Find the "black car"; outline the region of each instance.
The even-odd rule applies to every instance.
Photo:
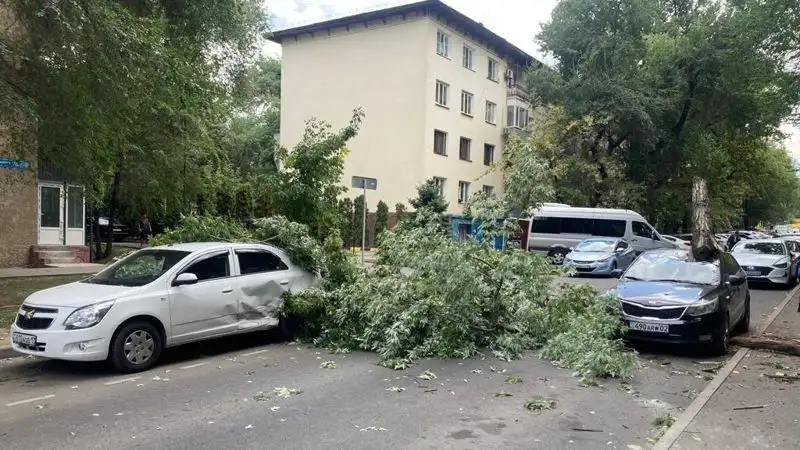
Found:
[[[618,285],[609,293],[620,298],[623,315],[629,329],[626,338],[633,340],[680,344],[700,344],[709,346],[714,353],[723,354],[727,352],[731,330],[743,332],[749,328],[750,316],[750,294],[746,274],[729,253],[723,253],[720,258],[712,262],[698,262],[693,260],[689,252],[685,250],[664,249],[645,252],[622,274]]]

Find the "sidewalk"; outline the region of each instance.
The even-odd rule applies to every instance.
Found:
[[[43,268],[27,268],[23,267],[17,268],[6,268],[0,269],[0,278],[18,278],[31,277],[50,276],[71,275],[92,274],[96,273],[106,266],[102,264],[80,263],[74,264],[67,264]]]
[[[800,382],[780,377],[794,377],[800,375],[800,357],[790,356],[759,350],[749,350],[699,413],[692,420],[671,448],[676,450],[774,449],[800,449]],[[766,332],[800,339],[800,314],[797,310],[798,299],[795,295],[778,315],[775,321],[767,328]]]

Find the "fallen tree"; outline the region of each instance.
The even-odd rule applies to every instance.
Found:
[[[769,350],[790,355],[800,356],[800,338],[783,336],[772,334],[763,334],[755,336],[739,336],[731,339],[731,344],[754,349],[758,349]]]

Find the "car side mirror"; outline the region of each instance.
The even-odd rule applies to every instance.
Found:
[[[196,284],[198,282],[198,278],[195,274],[191,273],[182,273],[176,277],[171,286],[180,286]]]
[[[745,282],[746,278],[742,276],[738,275],[730,275],[728,279],[728,284],[732,286],[736,286],[741,285]]]
[[[611,277],[619,279],[622,275],[623,271],[620,269],[615,269],[611,271]]]

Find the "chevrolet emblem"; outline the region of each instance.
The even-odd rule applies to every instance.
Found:
[[[25,312],[24,310],[23,316],[27,319],[31,319],[34,317],[35,311],[36,310],[26,310]]]

